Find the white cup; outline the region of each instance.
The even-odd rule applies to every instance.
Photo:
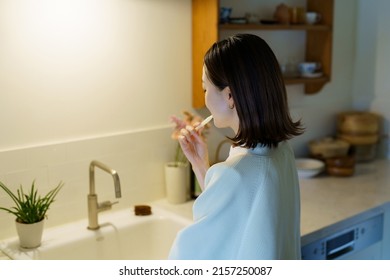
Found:
[[[320,16],[322,15],[316,12],[306,12],[306,23],[309,24],[314,24],[319,23],[322,17]]]
[[[298,67],[301,74],[302,75],[312,74],[319,71],[321,68],[321,64],[318,62],[301,62]]]

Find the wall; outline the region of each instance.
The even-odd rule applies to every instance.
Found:
[[[63,179],[65,185],[49,213],[47,226],[87,217],[88,167],[90,160],[98,159],[117,170],[121,179],[123,196],[116,208],[129,208],[134,204],[164,198],[163,163],[173,159],[175,144],[170,138],[171,130],[169,116],[191,106],[191,0],[175,0],[0,0],[0,127],[2,132],[0,139],[0,180],[15,189],[20,184],[28,188],[34,179],[43,193]],[[96,170],[99,201],[114,200],[114,188],[110,176]],[[0,239],[16,234],[12,216],[0,211]],[[0,205],[11,206],[10,199],[0,192]]]
[[[190,104],[190,60],[189,53],[191,48],[190,25],[190,1],[170,0],[159,1],[149,0],[0,0],[0,34],[1,38],[0,55],[0,100],[2,107],[0,118],[3,137],[0,138],[0,151],[50,143],[60,143],[77,139],[91,138],[159,126],[167,126],[169,115]]]
[[[368,110],[376,112],[383,116],[383,136],[380,143],[380,154],[390,159],[390,144],[389,140],[390,114],[388,108],[390,108],[390,99],[389,95],[390,89],[390,84],[388,80],[388,73],[390,69],[390,56],[389,52],[390,44],[390,20],[387,13],[390,9],[390,2],[385,0],[370,1],[368,0],[360,0],[359,3],[357,29],[357,46],[355,76],[353,84],[354,108],[361,110]]]

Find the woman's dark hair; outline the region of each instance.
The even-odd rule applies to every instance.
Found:
[[[273,52],[266,42],[258,36],[250,34],[238,34],[213,44],[204,57],[205,72],[208,78],[220,91],[229,86],[239,119],[239,129],[237,133],[231,140],[237,145],[253,149],[258,144],[269,147],[277,147],[279,142],[287,140],[304,132],[300,121],[293,122],[289,112],[286,91],[279,64]]]

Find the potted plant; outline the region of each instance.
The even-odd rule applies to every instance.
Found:
[[[166,193],[168,202],[175,204],[182,203],[186,201],[190,198],[190,182],[191,178],[190,173],[190,166],[187,159],[184,154],[179,143],[177,142],[174,161],[165,164],[165,173]],[[171,116],[171,120],[175,125],[174,129],[171,136],[173,140],[177,141],[178,137],[180,134],[180,130],[188,125],[192,126],[203,121],[201,117],[193,114],[187,111],[183,111],[183,117],[185,118],[181,119],[175,116]],[[201,132],[201,136],[205,137],[209,125],[207,123],[204,128]]]
[[[20,246],[24,248],[34,248],[40,246],[42,238],[44,219],[51,204],[53,203],[56,196],[64,184],[61,182],[53,189],[46,194],[45,196],[41,197],[38,192],[35,186],[35,181],[33,181],[31,188],[28,192],[24,192],[22,185],[17,189],[16,193],[12,192],[6,185],[0,182],[0,188],[4,190],[11,198],[15,205],[8,208],[0,207],[0,209],[12,214],[16,216],[16,227],[20,242]]]

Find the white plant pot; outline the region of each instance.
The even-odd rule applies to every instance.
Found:
[[[165,175],[166,193],[167,201],[173,204],[178,204],[186,202],[189,198],[189,190],[190,180],[189,163],[180,163],[170,162],[165,164]]]
[[[41,244],[42,237],[44,225],[44,219],[39,222],[31,224],[28,224],[20,223],[16,221],[16,228],[19,238],[20,243],[20,247],[25,248],[35,248],[40,246]]]

